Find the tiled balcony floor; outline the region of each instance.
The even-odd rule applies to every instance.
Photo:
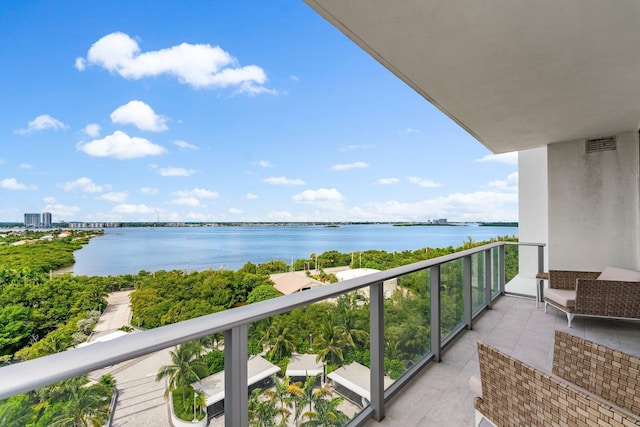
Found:
[[[419,374],[386,404],[386,418],[380,422],[371,420],[366,423],[367,427],[389,426],[398,427],[435,426],[473,426],[474,420],[473,398],[468,386],[468,380],[471,375],[479,375],[476,347],[476,341],[483,341],[533,366],[551,372],[554,333],[555,329],[566,331],[577,336],[615,348],[630,354],[640,355],[640,322],[575,317],[571,329],[567,328],[566,315],[549,306],[549,314],[544,314],[544,303],[537,309],[533,300],[507,296],[499,299],[491,310],[485,312],[473,325],[473,330],[464,332],[443,354],[441,362],[433,364]]]

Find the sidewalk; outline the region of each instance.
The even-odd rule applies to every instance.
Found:
[[[169,349],[164,350],[114,365],[92,372],[89,377],[96,379],[108,373],[112,374],[117,382],[117,387],[120,391],[114,415],[113,426],[117,427],[130,426],[157,426],[170,425],[168,413],[168,406],[164,397],[165,387],[164,382],[155,382],[155,376],[160,367],[171,363]],[[94,341],[101,337],[115,332],[124,325],[130,326],[131,314],[131,308],[129,304],[129,298],[131,291],[122,291],[109,294],[107,307],[98,321],[88,342]]]

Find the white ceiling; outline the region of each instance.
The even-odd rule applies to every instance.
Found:
[[[494,153],[506,152],[536,147],[550,143],[636,131],[640,128],[640,1],[634,0],[304,0],[310,6],[387,68],[458,123]]]

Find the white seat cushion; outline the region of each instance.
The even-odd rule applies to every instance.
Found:
[[[640,281],[640,271],[626,269],[614,267],[606,267],[598,277],[598,280],[626,281],[632,282],[636,282]]]
[[[482,388],[481,379],[478,375],[474,375],[469,378],[469,385],[471,392],[475,395],[473,396],[482,397]]]
[[[547,288],[546,288],[544,292],[544,296],[549,299],[564,307],[573,308],[575,305],[576,291],[574,290]]]

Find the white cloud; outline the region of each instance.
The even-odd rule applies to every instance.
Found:
[[[155,195],[159,193],[159,190],[156,188],[146,187],[144,187],[140,189],[140,192],[144,194]]]
[[[329,189],[321,188],[317,190],[306,190],[301,193],[295,195],[291,198],[297,202],[307,203],[322,202],[340,202],[345,199],[339,192],[336,188]]]
[[[110,192],[102,195],[98,198],[100,199],[111,202],[120,203],[124,202],[128,197],[129,196],[127,192]]]
[[[405,129],[404,128],[403,133],[408,134],[420,133],[418,132],[421,132],[417,129],[411,128],[409,127]]]
[[[13,190],[37,190],[37,186],[33,185],[29,185],[20,183],[14,178],[6,178],[0,181],[0,189]]]
[[[299,78],[295,75],[291,75],[289,78],[290,80],[295,81],[299,81]]]
[[[112,212],[122,214],[146,214],[157,213],[157,210],[150,207],[146,205],[142,204],[134,205],[136,204],[121,204],[113,207]]]
[[[82,132],[92,138],[96,138],[100,136],[100,129],[101,129],[100,125],[93,123],[85,126],[82,130]]]
[[[172,195],[183,197],[192,197],[200,199],[215,199],[219,196],[217,192],[212,191],[200,188],[196,188],[192,190],[183,190],[172,193]]]
[[[293,219],[293,215],[291,212],[285,211],[271,211],[266,214],[266,216],[265,220],[270,221],[289,221]]]
[[[373,147],[370,145],[346,145],[348,146],[344,146],[340,147],[339,151],[344,152],[352,151],[362,149],[368,149]]]
[[[475,162],[495,162],[508,164],[513,165],[518,165],[518,152],[509,152],[511,153],[493,154],[486,155],[479,159],[476,159]]]
[[[43,201],[48,204],[52,204],[56,203],[56,201],[55,197],[49,196],[44,198],[43,197]]]
[[[279,176],[281,177],[271,177],[264,179],[263,178],[263,182],[276,185],[304,185],[305,183],[303,180],[299,179],[290,179],[283,176]]]
[[[269,168],[274,167],[274,165],[268,161],[264,160],[261,160],[252,164],[258,166],[265,168]]]
[[[179,197],[181,198],[174,199],[169,202],[172,204],[190,206],[199,206],[200,204],[200,200],[194,197]]]
[[[246,199],[253,200],[258,199],[258,196],[254,194],[250,193],[247,193],[246,198]]]
[[[139,44],[128,35],[120,32],[114,32],[103,37],[92,45],[87,54],[86,59],[78,58],[75,64],[78,71],[83,71],[88,64],[100,66],[127,79],[138,79],[163,75],[176,77],[178,81],[196,88],[222,88],[232,86],[239,88],[236,92],[252,94],[276,92],[262,86],[267,80],[266,73],[257,65],[239,66],[236,59],[218,46],[212,46],[208,44],[192,44],[186,43],[159,50],[142,53]]]
[[[188,150],[186,149],[193,150],[200,150],[200,147],[194,145],[182,140],[175,140],[171,143],[177,146],[182,150]]]
[[[229,208],[228,211],[229,213],[234,214],[240,214],[244,213],[243,210],[235,208]]]
[[[362,209],[358,208],[359,214],[350,211],[350,217],[372,220],[376,218],[382,218],[387,221],[392,220],[404,221],[409,220],[421,220],[437,218],[446,218],[450,221],[506,221],[517,220],[517,214],[518,198],[517,193],[507,193],[496,191],[478,191],[471,193],[456,193],[441,197],[410,203],[391,201],[367,204]]]
[[[513,172],[507,176],[507,180],[497,180],[489,182],[488,185],[490,187],[501,191],[510,192],[518,192],[518,172]]]
[[[397,178],[382,178],[376,181],[376,182],[383,185],[396,184],[400,182],[401,181]]]
[[[114,124],[131,124],[137,127],[138,129],[156,132],[166,131],[168,128],[166,124],[167,118],[156,114],[152,108],[147,104],[138,100],[133,100],[128,103],[119,107],[111,113],[110,118]]]
[[[240,87],[233,92],[233,95],[242,94],[246,94],[250,96],[255,96],[261,94],[270,94],[274,95],[278,93],[275,89],[269,89],[262,86],[256,85],[252,82],[244,82],[240,84]]]
[[[352,169],[359,168],[368,168],[369,166],[370,165],[364,162],[353,162],[355,163],[347,164],[337,164],[331,167],[332,170],[336,170],[339,171]]]
[[[45,198],[46,205],[43,210],[51,213],[54,218],[71,220],[82,210],[78,207],[74,206],[70,206],[58,203],[52,198]]]
[[[77,145],[77,149],[93,157],[111,157],[119,159],[129,159],[162,154],[166,152],[165,148],[146,139],[137,137],[130,137],[125,133],[121,131],[116,131],[112,134],[101,139],[97,139],[87,143],[81,143]]]
[[[92,180],[86,177],[82,177],[74,181],[69,182],[65,182],[62,186],[63,190],[69,192],[78,192],[97,193],[109,188],[110,186],[107,185],[105,186],[95,184]]]
[[[31,169],[34,167],[30,164],[26,163],[21,163],[19,166],[20,168],[25,169]]]
[[[19,129],[14,131],[15,134],[26,135],[36,131],[49,130],[63,130],[67,128],[65,124],[53,117],[47,114],[38,116],[33,120],[28,123],[28,127],[23,129]]]
[[[172,176],[189,176],[195,173],[196,173],[196,171],[192,169],[178,168],[173,167],[170,167],[166,168],[161,168],[159,171],[160,175],[163,176],[167,177]]]
[[[426,180],[419,177],[412,176],[407,178],[411,184],[412,183],[425,188],[434,188],[441,187],[442,185],[431,180]]]

